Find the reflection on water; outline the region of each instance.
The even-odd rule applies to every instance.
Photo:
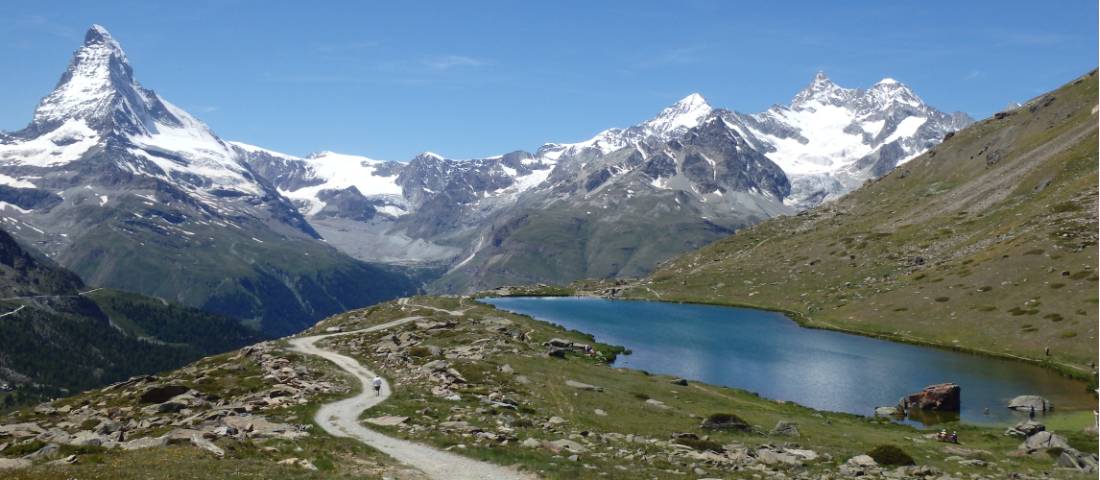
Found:
[[[1085,385],[1029,364],[828,331],[803,328],[779,313],[740,308],[584,298],[503,298],[483,300],[501,308],[593,334],[601,342],[626,346],[634,352],[619,359],[615,365],[678,376],[752,391],[769,398],[788,400],[818,409],[870,415],[877,406],[895,406],[900,398],[931,384],[954,382],[962,387],[962,420],[973,423],[1008,423],[1027,416],[1007,410],[1007,401],[1020,394],[1038,394],[1052,400],[1059,411],[1095,409],[1095,400],[1086,392]],[[920,423],[935,423],[936,417],[913,418]]]

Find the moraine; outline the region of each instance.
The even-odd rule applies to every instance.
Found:
[[[1051,400],[1057,409],[1055,414],[1092,409],[1097,406],[1083,384],[1030,364],[824,330],[803,328],[780,313],[744,308],[567,297],[482,299],[495,307],[593,334],[601,342],[622,345],[633,352],[620,358],[615,365],[752,391],[769,398],[795,402],[815,409],[870,415],[877,406],[896,405],[899,398],[934,383],[953,382],[962,386],[962,420],[969,423],[991,424],[1012,422],[1023,417],[1006,409],[1009,399],[1021,394],[1038,394]]]

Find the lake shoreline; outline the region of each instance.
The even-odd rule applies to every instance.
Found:
[[[834,332],[886,341],[894,343],[917,346],[986,358],[1008,360],[1039,367],[1075,382],[1083,390],[1090,393],[1093,399],[1097,398],[1095,391],[1089,387],[1089,373],[1074,369],[1069,366],[1036,359],[993,352],[965,346],[944,344],[909,337],[850,329],[822,323],[815,322],[800,313],[779,308],[743,303],[657,299],[630,295],[624,296],[612,296],[595,293],[558,290],[551,292],[525,292],[521,294],[504,295],[494,294],[477,296],[477,302],[485,304],[481,298],[596,298],[614,301],[638,301],[658,303],[743,308],[778,313],[801,328]]]

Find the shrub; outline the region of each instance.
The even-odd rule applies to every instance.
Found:
[[[701,424],[701,428],[711,430],[739,430],[743,431],[748,430],[752,427],[748,423],[735,414],[712,414],[705,419]]]
[[[915,465],[915,460],[908,454],[900,448],[894,445],[879,445],[866,453],[875,460],[878,464],[888,466],[900,466]]]

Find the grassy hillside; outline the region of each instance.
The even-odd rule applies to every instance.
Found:
[[[382,373],[396,389],[393,397],[364,413],[364,421],[387,415],[396,420],[386,427],[368,423],[367,427],[486,461],[514,466],[546,479],[865,478],[1092,478],[1089,474],[1054,468],[1054,459],[1061,451],[1040,449],[1027,455],[1018,450],[1021,439],[1003,435],[1003,428],[946,425],[960,433],[961,445],[945,444],[929,438],[929,432],[875,418],[819,412],[788,402],[771,401],[745,391],[609,367],[607,361],[623,350],[599,343],[581,332],[570,331],[465,298],[415,297],[342,314],[319,323],[312,332],[340,326],[345,332],[410,316],[423,317],[418,321],[380,332],[356,333],[321,341]],[[289,351],[286,342],[267,342],[238,352],[211,357],[158,377],[102,390],[100,389],[0,417],[0,459],[16,459],[56,441],[61,450],[32,457],[32,465],[9,473],[10,478],[424,478],[352,440],[332,438],[308,423],[321,404],[359,390],[327,361]],[[129,452],[123,448],[77,447],[58,440],[38,440],[15,433],[36,428],[83,438],[98,430],[108,443],[141,442],[142,438],[170,437],[168,442]],[[1069,445],[1086,452],[1095,452],[1095,432],[1081,431],[1091,422],[1091,414],[1050,418],[1046,426],[1064,436]],[[849,459],[884,445],[897,445],[918,465],[853,467]],[[157,385],[181,385],[191,391],[172,401],[188,403],[188,408],[175,412],[142,403],[138,398]],[[592,346],[592,354],[574,348],[559,357],[548,355],[547,341],[576,342]],[[223,425],[286,423],[288,434],[267,434],[262,428],[229,432]],[[223,459],[189,444],[187,437],[197,431],[223,451]],[[723,428],[703,429],[703,421],[717,415],[730,419]],[[137,425],[116,442],[118,425]],[[304,461],[318,470],[287,463],[288,458]],[[74,453],[71,463],[53,461]]]
[[[262,336],[232,319],[134,294],[104,289],[93,290],[82,283],[79,277],[21,246],[6,232],[0,231],[0,315],[0,383],[8,387],[0,390],[0,409],[67,393],[95,387],[134,375],[172,369],[206,355],[225,351],[258,341]]]
[[[955,134],[930,151],[839,200],[799,214],[767,221],[663,265],[651,278],[626,289],[625,295],[666,300],[755,306],[788,311],[805,324],[1054,362],[1084,373],[1097,358],[1097,167],[1097,75],[1094,71],[1015,110],[1001,113]]]

